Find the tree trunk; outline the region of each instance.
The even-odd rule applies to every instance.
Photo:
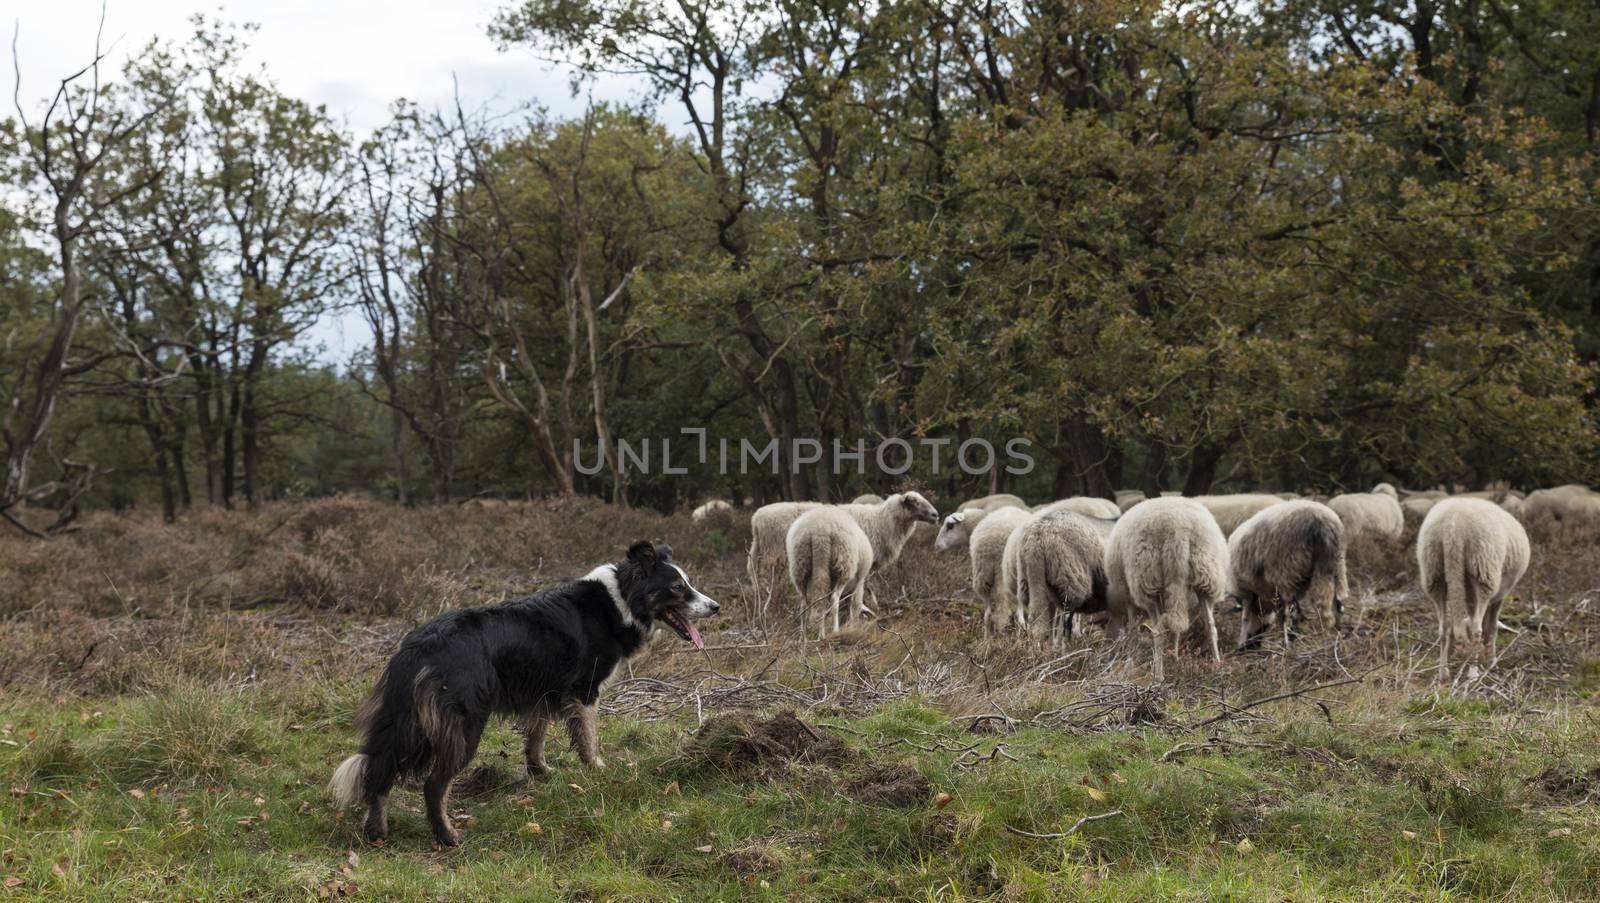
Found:
[[[1185,496],[1191,496],[1209,494],[1212,490],[1217,468],[1220,462],[1223,452],[1220,447],[1203,445],[1193,451],[1183,490]]]

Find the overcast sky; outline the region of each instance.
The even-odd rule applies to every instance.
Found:
[[[112,72],[153,38],[185,39],[192,31],[188,18],[201,11],[230,22],[254,22],[260,29],[250,40],[254,55],[285,93],[324,106],[358,138],[385,121],[390,103],[401,96],[428,106],[450,104],[455,76],[465,105],[507,111],[532,101],[558,115],[580,113],[589,95],[598,100],[636,99],[638,84],[611,77],[588,87],[586,97],[572,98],[567,71],[536,60],[526,49],[500,53],[487,35],[487,24],[506,0],[319,0],[107,0],[104,42],[114,47],[107,64]],[[19,28],[17,43],[24,109],[35,110],[60,79],[92,59],[101,0],[3,0],[4,26]],[[306,338],[323,346],[322,359],[342,363],[367,341],[364,323],[356,316],[326,317]],[[9,115],[15,79],[9,62],[0,68],[1,119]]]

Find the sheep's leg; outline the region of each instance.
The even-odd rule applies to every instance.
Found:
[[[852,594],[852,600],[851,615],[852,621],[858,623],[870,617],[875,618],[875,612],[866,606],[865,602],[868,591],[863,581],[862,586]],[[872,593],[874,606],[878,604],[876,594]]]
[[[836,587],[830,594],[830,604],[832,627],[832,631],[836,634],[840,632],[841,628],[840,613],[841,615],[842,592]]]
[[[1160,615],[1158,613],[1152,621],[1153,646],[1152,676],[1155,684],[1164,683],[1163,650],[1164,640]]]
[[[1443,684],[1447,679],[1449,672],[1449,657],[1448,652],[1452,637],[1452,632],[1448,615],[1448,605],[1441,603],[1436,604],[1439,621],[1439,660],[1436,681]]]
[[[1497,658],[1497,644],[1499,628],[1499,615],[1504,598],[1504,594],[1497,593],[1489,601],[1483,616],[1482,629],[1488,648],[1488,662],[1492,664]]]
[[[1220,664],[1222,660],[1219,645],[1219,636],[1213,607],[1208,601],[1202,604],[1211,647],[1215,664]]]

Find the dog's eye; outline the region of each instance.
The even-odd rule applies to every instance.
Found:
[[[686,585],[681,581],[680,581],[673,584],[672,589],[676,593],[684,593],[686,590]]]

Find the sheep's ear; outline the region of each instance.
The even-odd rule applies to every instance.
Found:
[[[656,547],[649,542],[641,539],[630,546],[627,553],[627,560],[636,565],[646,570],[652,569],[659,559]]]
[[[918,509],[917,496],[913,493],[905,493],[900,496],[900,504],[906,508],[914,511]]]
[[[666,563],[670,563],[672,558],[672,548],[668,545],[663,543],[655,546],[655,550],[659,560]]]
[[[966,514],[959,512],[949,515],[946,519],[946,524],[952,526],[957,525],[964,522]]]

